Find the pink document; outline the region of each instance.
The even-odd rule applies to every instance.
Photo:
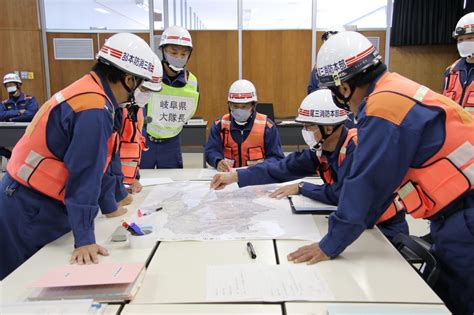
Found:
[[[144,267],[144,263],[98,263],[100,264],[82,265],[68,265],[50,270],[42,277],[30,285],[31,288],[66,287],[77,286],[99,285],[120,284],[125,284],[134,282]]]

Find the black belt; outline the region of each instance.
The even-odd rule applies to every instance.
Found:
[[[444,220],[446,219],[453,214],[459,211],[466,209],[470,207],[467,203],[468,201],[467,199],[471,197],[472,199],[472,194],[474,194],[474,191],[472,191],[467,194],[463,196],[460,200],[456,200],[449,205],[444,209],[435,214],[427,219],[431,221]]]
[[[148,139],[152,142],[157,143],[161,143],[166,141],[167,140],[169,139],[162,139],[156,138],[150,135],[148,135]]]

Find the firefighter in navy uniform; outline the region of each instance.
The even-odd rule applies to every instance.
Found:
[[[208,164],[220,171],[226,172],[232,168],[248,166],[252,166],[264,161],[275,162],[285,157],[284,156],[281,146],[279,134],[274,122],[269,119],[266,115],[261,114],[256,111],[257,103],[257,96],[255,87],[249,80],[238,80],[231,85],[228,95],[228,105],[230,113],[226,114],[220,119],[216,120],[211,129],[205,149],[205,157]]]

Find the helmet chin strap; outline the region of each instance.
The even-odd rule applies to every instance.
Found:
[[[315,150],[317,150],[321,148],[323,143],[343,125],[344,124],[338,124],[333,130],[331,134],[326,133],[323,126],[322,125],[318,125],[318,127],[322,136],[322,137],[314,147]]]
[[[353,84],[349,83],[349,84],[351,91],[348,97],[345,97],[339,90],[337,86],[333,87],[330,87],[331,92],[335,95],[333,95],[333,100],[336,106],[347,111],[351,111],[350,110],[349,100],[352,98],[355,88]],[[342,100],[343,102],[339,101]]]

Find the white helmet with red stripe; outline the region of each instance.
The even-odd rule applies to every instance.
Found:
[[[146,80],[152,80],[152,76],[155,65],[153,60],[155,55],[147,43],[141,38],[136,35],[129,33],[117,33],[108,38],[97,55],[97,59],[102,62],[113,66],[125,72]]]
[[[342,81],[346,81],[357,74],[363,71],[372,65],[376,65],[381,61],[381,57],[371,42],[363,35],[357,32],[347,31],[332,35],[322,46],[319,51],[317,59],[317,73],[320,84],[320,86],[325,87],[340,86]]]
[[[257,102],[257,98],[256,89],[252,82],[245,80],[237,80],[230,86],[228,94],[228,102],[244,104],[244,103]]]
[[[474,33],[474,11],[463,16],[458,22],[454,31],[452,35],[454,39],[456,39],[460,36]]]
[[[334,103],[331,91],[328,89],[320,89],[306,96],[299,107],[298,114],[296,121],[303,123],[310,123],[320,125],[338,125],[344,123],[348,117],[346,111],[337,107]]]
[[[3,78],[3,83],[4,85],[8,83],[14,82],[15,83],[22,84],[22,82],[18,74],[14,73],[7,73]]]
[[[152,80],[150,81],[146,81],[141,85],[144,87],[154,92],[160,92],[162,88],[162,84],[163,70],[161,62],[158,56],[154,55],[154,65],[155,65],[152,76]]]
[[[191,49],[193,48],[191,35],[185,28],[178,26],[171,26],[164,30],[161,36],[159,47],[161,47],[169,44],[183,46],[188,47]]]

